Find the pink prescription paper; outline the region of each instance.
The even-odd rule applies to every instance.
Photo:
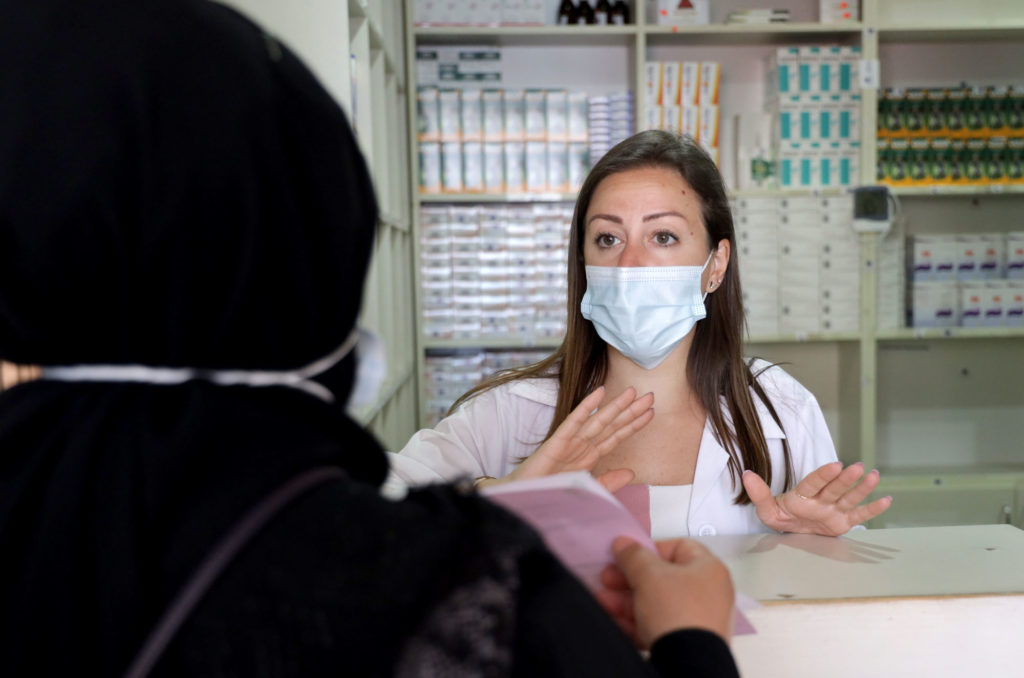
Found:
[[[611,545],[616,537],[625,536],[633,539],[655,552],[656,548],[649,534],[649,524],[642,526],[633,514],[585,470],[485,487],[480,490],[482,495],[517,515],[539,532],[552,552],[592,591],[600,589],[600,572],[612,562]],[[759,606],[751,599],[737,591],[737,607],[734,611],[734,635],[754,634],[756,630],[741,611]],[[646,486],[634,486],[643,491],[623,494],[634,511],[650,505],[648,499],[640,495],[650,491]]]
[[[542,478],[484,487],[481,494],[519,516],[541,534],[547,545],[566,566],[592,590],[600,589],[600,573],[605,566],[612,563],[611,544],[617,536],[629,537],[653,550],[654,545],[650,537],[623,506],[587,472],[581,471],[554,475]]]

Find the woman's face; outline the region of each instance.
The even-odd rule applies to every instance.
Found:
[[[604,178],[594,191],[585,218],[583,255],[586,265],[624,267],[653,266],[702,266],[709,257],[708,234],[701,215],[701,200],[689,184],[679,173],[667,168],[653,167],[628,170]]]

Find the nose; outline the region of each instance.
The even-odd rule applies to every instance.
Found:
[[[644,265],[644,258],[645,251],[642,244],[634,241],[629,241],[624,247],[617,263],[617,267],[638,267]]]

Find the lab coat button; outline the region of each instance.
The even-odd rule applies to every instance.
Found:
[[[699,527],[698,534],[700,536],[713,536],[717,534],[716,528],[709,524],[705,524]]]

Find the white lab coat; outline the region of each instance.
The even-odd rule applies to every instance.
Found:
[[[556,379],[528,379],[508,383],[475,396],[434,428],[422,430],[414,435],[400,453],[388,453],[391,469],[386,486],[391,493],[405,486],[484,476],[502,477],[512,471],[518,459],[529,456],[544,438],[552,420],[557,394]],[[772,460],[774,494],[781,494],[785,476],[781,440],[788,439],[796,482],[821,465],[838,460],[836,452],[819,405],[811,393],[778,366],[770,367],[757,378],[783,423],[781,429],[757,397],[753,398]],[[697,460],[687,522],[690,536],[773,532],[759,520],[753,507],[732,504],[738,489],[727,466],[728,454],[716,440],[709,421],[705,425]],[[757,360],[752,367],[755,373],[768,364]],[[723,410],[729,415],[723,399]]]

